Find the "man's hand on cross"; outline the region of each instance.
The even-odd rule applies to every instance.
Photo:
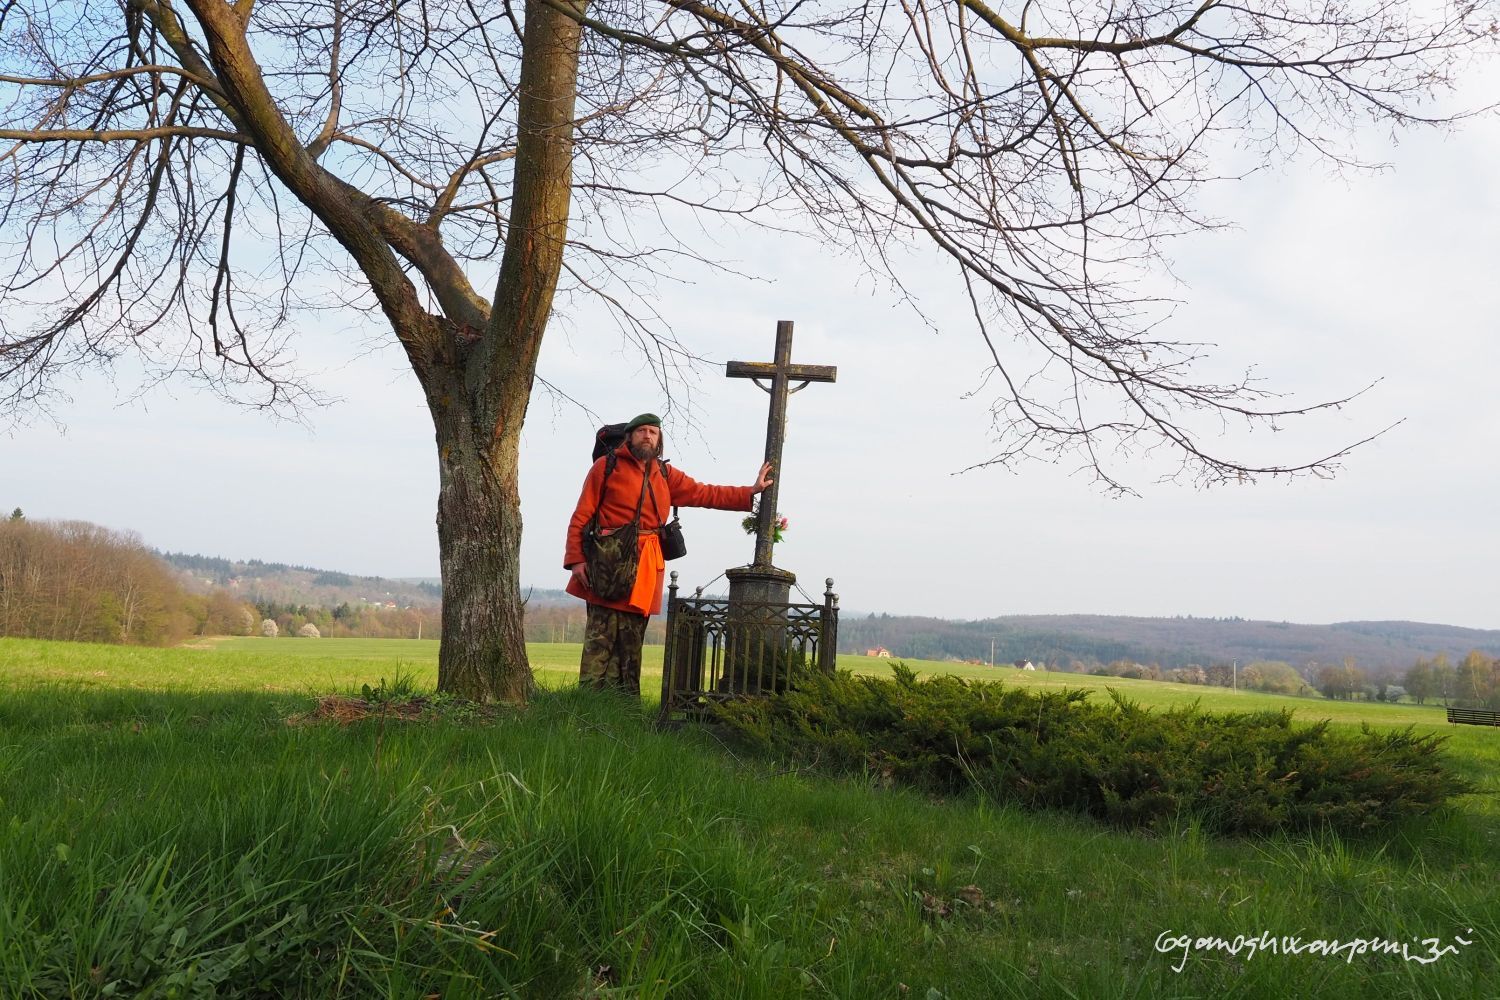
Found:
[[[758,494],[762,492],[770,486],[773,481],[769,476],[772,469],[772,463],[765,461],[760,468],[757,481],[751,487],[753,491]]]

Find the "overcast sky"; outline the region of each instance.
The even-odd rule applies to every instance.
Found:
[[[1372,137],[1360,150],[1392,165],[1380,174],[1339,177],[1313,161],[1212,188],[1200,204],[1238,228],[1184,238],[1169,246],[1179,284],[1157,287],[1184,300],[1167,329],[1184,339],[1216,342],[1210,374],[1229,376],[1246,365],[1303,404],[1337,397],[1382,380],[1349,408],[1241,442],[1253,453],[1295,463],[1404,420],[1350,457],[1337,478],[1196,491],[1189,485],[1161,485],[1149,460],[1125,457],[1111,467],[1142,496],[1114,500],[1067,464],[955,473],[989,456],[988,397],[976,394],[986,355],[951,281],[928,259],[908,263],[936,334],[849,260],[830,258],[815,245],[763,233],[737,233],[723,254],[763,281],[707,276],[662,289],[658,305],[688,346],[710,360],[691,389],[692,427],[678,410],[667,419],[667,456],[698,480],[748,484],[762,455],[767,396],[747,381],[722,378],[725,360],[770,360],[777,320],[795,320],[794,361],[838,366],[837,384],[815,384],[791,398],[780,507],[792,524],[775,557],[814,596],[831,576],[845,609],[969,618],[1022,613],[1228,616],[1316,623],[1361,619],[1403,619],[1500,629],[1500,410],[1496,223],[1500,218],[1500,124],[1473,121],[1459,133]],[[158,549],[277,561],[386,577],[438,575],[434,434],[415,381],[389,336],[323,314],[297,343],[304,366],[337,402],[309,413],[305,426],[230,406],[181,384],[132,400],[134,378],[81,380],[56,416],[0,436],[0,508],[133,530]],[[523,452],[524,584],[561,588],[563,533],[586,468],[596,417],[538,391],[530,407]],[[668,407],[645,368],[604,316],[581,304],[567,304],[544,345],[540,374],[609,421]],[[673,565],[689,590],[750,559],[753,547],[734,514],[688,509],[683,518],[691,553]]]

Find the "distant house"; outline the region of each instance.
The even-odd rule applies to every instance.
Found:
[[[1035,666],[1030,661],[1024,660],[1014,661],[1014,667],[1017,669],[1027,671],[1035,671]]]
[[[887,648],[881,646],[870,649],[866,649],[865,656],[883,658],[890,658],[892,654]]]

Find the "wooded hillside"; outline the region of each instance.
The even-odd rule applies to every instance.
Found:
[[[88,642],[169,645],[196,634],[248,634],[254,621],[252,609],[221,591],[202,596],[186,592],[172,573],[135,535],[80,521],[30,521],[18,511],[0,524],[0,636]]]

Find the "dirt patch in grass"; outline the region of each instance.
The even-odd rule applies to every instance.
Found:
[[[320,698],[314,708],[307,712],[294,714],[286,719],[288,725],[299,726],[323,723],[346,725],[367,720],[410,722],[435,722],[439,720],[476,723],[490,722],[506,713],[507,707],[499,704],[484,704],[458,699],[417,696],[403,699],[373,700],[355,696],[329,695]]]
[[[295,714],[287,719],[288,725],[298,726],[324,722],[346,725],[368,719],[380,719],[402,721],[420,721],[425,718],[433,718],[437,715],[430,700],[420,697],[398,702],[373,702],[357,697],[331,695],[320,698],[316,706],[308,712]]]

